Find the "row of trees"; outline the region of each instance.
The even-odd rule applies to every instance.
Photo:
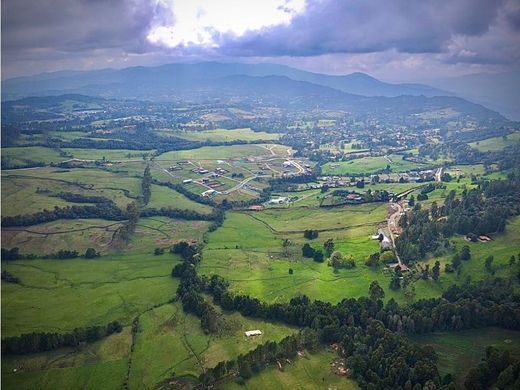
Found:
[[[23,334],[19,336],[8,337],[2,339],[2,354],[22,354],[48,351],[64,347],[76,347],[82,342],[93,342],[112,334],[121,332],[122,326],[117,320],[104,326],[93,326],[85,328],[78,328],[69,333],[33,333]]]
[[[15,247],[10,249],[2,248],[1,251],[1,257],[2,261],[8,261],[28,259],[30,260],[39,258],[46,259],[72,259],[80,257],[80,253],[76,250],[67,250],[63,249],[49,254],[44,255],[30,254],[21,254],[18,247]],[[87,248],[83,256],[84,258],[88,259],[92,259],[100,256],[100,253],[93,248]]]
[[[141,185],[143,204],[143,205],[147,205],[149,203],[151,196],[151,190],[152,178],[149,165],[147,165],[144,171],[142,180]]]

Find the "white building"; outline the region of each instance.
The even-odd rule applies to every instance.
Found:
[[[262,335],[262,332],[259,330],[250,330],[252,331],[247,331],[245,332],[245,336],[248,337]]]

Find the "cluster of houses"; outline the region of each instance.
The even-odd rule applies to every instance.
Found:
[[[399,182],[419,182],[434,181],[435,179],[435,171],[433,170],[424,170],[422,171],[413,171],[406,173],[400,173],[399,176]]]

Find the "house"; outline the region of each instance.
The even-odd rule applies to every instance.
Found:
[[[208,197],[214,194],[216,191],[212,189],[209,189],[209,190],[202,192],[201,195],[203,197]]]
[[[251,205],[249,208],[249,210],[254,211],[261,211],[265,208],[261,205]]]
[[[255,336],[262,335],[262,332],[259,330],[252,330],[250,331],[246,331],[245,334],[246,337],[250,337]]]
[[[285,168],[290,167],[292,166],[292,162],[290,161],[284,161],[283,163],[283,167]]]
[[[183,179],[183,184],[187,184],[192,183],[193,180],[191,179],[185,179],[184,181]]]

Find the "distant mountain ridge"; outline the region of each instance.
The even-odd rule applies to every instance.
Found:
[[[153,67],[131,67],[118,70],[108,69],[89,71],[65,71],[4,80],[2,84],[2,100],[32,96],[39,96],[68,93],[83,93],[107,96],[106,85],[117,86],[121,84],[131,85],[135,94],[139,94],[140,89],[146,84],[151,85],[158,84],[163,88],[167,87],[174,88],[196,84],[200,85],[202,81],[212,80],[230,76],[285,76],[293,80],[307,82],[336,89],[348,93],[366,96],[382,96],[391,97],[403,95],[445,96],[452,95],[452,93],[421,84],[392,84],[383,82],[363,73],[354,73],[342,76],[336,76],[307,72],[282,65],[268,64],[251,64],[233,63],[204,62],[192,64],[171,64]]]

